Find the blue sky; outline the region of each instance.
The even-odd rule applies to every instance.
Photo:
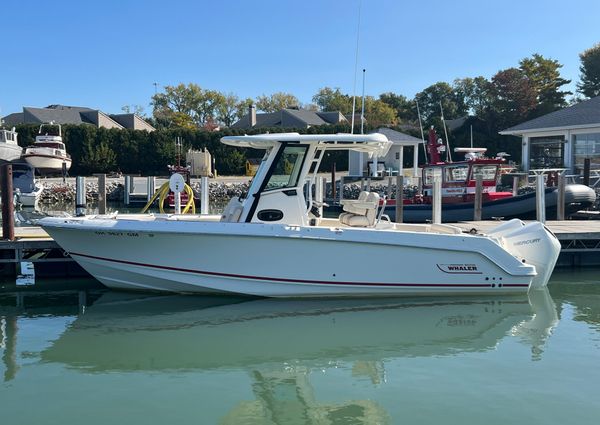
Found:
[[[291,92],[307,103],[321,86],[339,87],[350,94],[353,84],[358,6],[359,0],[248,1],[236,0],[205,1],[163,0],[44,1],[4,0],[0,7],[3,25],[1,33],[3,64],[0,68],[0,115],[20,111],[23,106],[44,106],[55,103],[94,107],[110,113],[119,112],[124,105],[140,104],[150,113],[149,102],[156,82],[161,86],[192,82],[204,87],[251,97],[281,91]],[[456,78],[482,75],[489,78],[499,70],[517,65],[520,59],[536,52],[564,63],[562,76],[578,81],[579,53],[600,41],[598,26],[600,0],[531,0],[449,1],[363,0],[359,50],[359,69],[367,68],[366,93],[373,95],[391,91],[409,96],[438,81],[451,81]],[[360,94],[360,74],[356,90]]]

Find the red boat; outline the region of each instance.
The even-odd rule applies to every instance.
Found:
[[[454,152],[465,154],[465,160],[455,162],[442,160],[441,154],[446,151],[446,146],[437,136],[433,126],[429,131],[429,139],[427,145],[428,163],[422,167],[422,192],[404,200],[404,222],[425,222],[432,219],[432,189],[434,176],[439,175],[442,180],[442,221],[447,222],[465,221],[473,219],[475,193],[476,189],[476,175],[482,175],[483,181],[482,219],[491,219],[496,217],[513,218],[535,218],[536,213],[535,192],[515,196],[512,192],[497,191],[497,187],[501,174],[507,165],[504,157],[490,158],[485,157],[486,148],[457,148]],[[588,207],[594,203],[596,198],[594,190],[586,186],[578,184],[568,184],[565,190],[565,212],[569,214]],[[557,190],[553,185],[556,181],[556,176],[550,175],[547,180],[546,197],[547,218],[556,214]],[[392,218],[395,214],[395,201],[387,202],[386,211]]]

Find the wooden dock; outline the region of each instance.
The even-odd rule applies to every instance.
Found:
[[[38,227],[15,227],[15,241],[0,240],[0,274],[7,276],[16,276],[20,262],[33,262],[37,277],[76,277],[87,276],[86,272],[78,266],[72,258],[42,229]],[[549,221],[545,224],[560,240],[562,248],[557,267],[600,266],[600,221],[593,220],[573,221]],[[467,221],[454,224],[466,231],[476,230],[482,234],[500,224],[500,221]]]

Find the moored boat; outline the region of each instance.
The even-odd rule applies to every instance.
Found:
[[[18,144],[18,135],[14,127],[11,130],[0,128],[0,162],[10,162],[15,160],[21,157],[22,152],[22,148]]]
[[[70,155],[66,151],[62,138],[62,133],[61,126],[56,124],[50,124],[42,124],[40,128],[34,144],[26,148],[25,152],[22,157],[25,161],[41,173],[65,173],[70,169],[72,162]],[[54,127],[54,134],[49,133],[53,130],[45,130],[45,127]]]
[[[222,138],[223,143],[239,147],[264,149],[266,153],[246,196],[232,199],[221,216],[143,215],[117,215],[43,219],[39,223],[81,266],[105,285],[113,288],[181,292],[214,292],[276,297],[367,296],[524,293],[531,288],[546,286],[558,257],[560,245],[556,237],[540,223],[525,224],[518,220],[503,223],[487,235],[463,233],[458,227],[439,224],[416,225],[392,223],[384,216],[376,193],[365,194],[364,202],[345,205],[345,212],[336,219],[324,219],[319,210],[323,206],[312,194],[320,162],[327,150],[352,149],[375,155],[384,155],[391,143],[381,134],[359,135],[336,134],[326,135],[301,135],[294,133],[250,136],[230,136]],[[393,266],[371,268],[374,258],[379,263]]]

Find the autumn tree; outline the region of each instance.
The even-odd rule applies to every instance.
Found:
[[[520,69],[514,68],[510,68],[505,70],[500,71],[492,77],[491,83],[492,107],[496,124],[500,129],[510,127],[526,120],[537,104],[537,94],[529,79]]]
[[[531,57],[522,59],[519,63],[519,68],[522,72],[529,80],[531,86],[536,93],[536,97],[537,105],[531,115],[532,117],[539,116],[549,113],[566,106],[566,96],[572,94],[570,91],[561,91],[560,88],[571,81],[560,77],[560,68],[563,66],[556,60],[545,58],[542,55],[535,53]]]
[[[588,98],[591,98],[600,95],[600,42],[589,49],[586,50],[579,55],[581,63],[580,68],[581,75],[580,76],[580,81],[577,85],[578,91]]]
[[[445,82],[438,82],[428,87],[422,91],[416,94],[415,99],[419,104],[420,111],[423,121],[432,125],[441,114],[440,102],[443,108],[444,116],[447,119],[453,119],[466,114],[466,108],[463,103],[457,104],[455,93],[451,85]]]
[[[297,97],[292,94],[283,92],[276,92],[269,96],[265,95],[260,96],[257,98],[256,105],[257,109],[266,112],[275,112],[286,108],[299,107],[300,103]]]

